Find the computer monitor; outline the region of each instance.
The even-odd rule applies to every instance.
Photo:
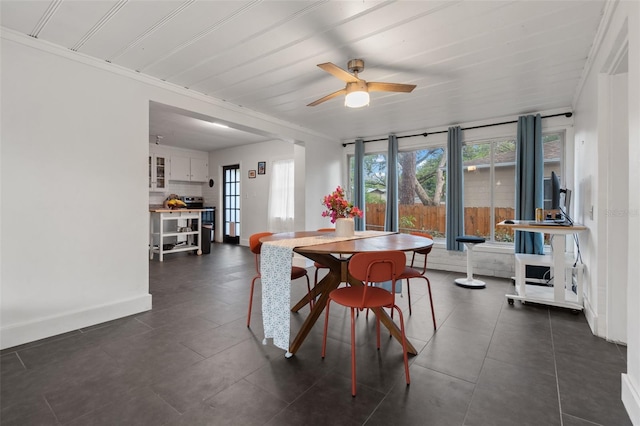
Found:
[[[553,170],[551,173],[551,210],[560,210],[560,197],[561,191],[559,179],[555,172]]]
[[[551,191],[550,197],[551,201],[551,210],[560,210],[564,219],[569,219],[570,206],[571,200],[571,189],[561,188],[559,179],[555,172],[552,170],[550,179],[551,187],[550,189]]]

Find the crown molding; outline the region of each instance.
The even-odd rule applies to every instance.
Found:
[[[602,18],[590,50],[575,92],[572,101],[572,109],[575,109],[576,105],[581,94],[587,79],[594,65],[594,61],[604,41],[606,35],[611,25],[614,13],[619,4],[619,0],[612,1],[608,0],[605,4]]]

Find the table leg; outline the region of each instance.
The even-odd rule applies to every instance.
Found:
[[[314,256],[310,254],[308,257],[313,260],[323,264],[329,268],[329,274],[319,282],[312,288],[310,293],[306,294],[303,298],[298,301],[291,310],[293,312],[297,312],[308,304],[314,298],[326,291],[330,291],[336,288],[342,281],[346,281],[346,279],[342,280],[341,276],[347,276],[341,272],[343,268],[346,274],[346,261],[343,259],[338,259],[330,255],[329,256],[323,255]],[[333,278],[329,278],[329,281],[325,281],[325,278],[329,277],[337,274],[338,283],[327,290],[327,282],[332,282],[328,285],[333,285]]]
[[[303,342],[321,314],[325,309],[330,292],[338,287],[341,281],[340,276],[331,270],[314,288],[312,291],[320,291],[320,296],[316,301],[313,308],[290,345],[289,352],[295,354]],[[297,306],[304,301],[307,300],[307,296],[296,305]]]

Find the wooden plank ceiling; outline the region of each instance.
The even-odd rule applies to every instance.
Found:
[[[605,1],[247,1],[61,1],[1,1],[1,27],[31,36],[180,86],[290,122],[346,142],[361,137],[411,132],[435,127],[558,108],[570,108],[579,85],[602,17]],[[311,108],[305,105],[345,86],[343,82],[315,66],[329,61],[346,69],[348,59],[363,58],[366,66],[360,77],[369,81],[404,83],[418,85],[412,93],[372,92],[370,106],[359,109],[345,109],[342,96]],[[253,143],[266,137],[242,132],[232,136],[213,129],[225,139],[217,142],[191,122],[202,117],[156,104],[152,110],[150,134],[189,131],[190,148],[207,150],[239,143]]]

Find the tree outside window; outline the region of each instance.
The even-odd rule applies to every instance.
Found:
[[[444,146],[414,151],[400,152],[398,156],[399,166],[399,212],[400,232],[409,232],[416,231],[427,232],[439,237],[444,237],[445,213],[445,172],[446,158]],[[366,229],[379,230],[384,229],[385,212],[387,199],[386,194],[386,154],[381,153],[365,154],[364,161],[366,216]],[[353,183],[354,157],[350,155],[350,186],[353,191]],[[428,214],[421,206],[430,208]]]

